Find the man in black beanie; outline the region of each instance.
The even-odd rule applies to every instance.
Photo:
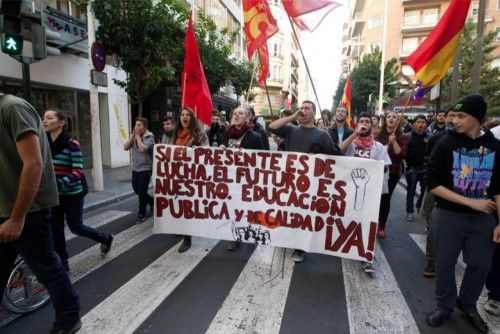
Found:
[[[450,317],[456,307],[465,314],[475,328],[483,333],[488,333],[488,327],[477,311],[476,304],[485,282],[491,266],[495,243],[500,243],[500,226],[497,222],[500,209],[500,143],[489,131],[485,132],[481,131],[481,123],[485,116],[487,107],[483,98],[478,95],[471,95],[463,99],[455,105],[454,130],[446,134],[436,143],[431,155],[426,176],[427,187],[436,197],[436,207],[433,212],[431,227],[435,231],[434,247],[436,259],[436,290],[437,308],[427,316],[426,321],[430,326],[437,327]],[[464,261],[467,265],[458,297],[455,276],[455,268],[459,253],[463,252]]]

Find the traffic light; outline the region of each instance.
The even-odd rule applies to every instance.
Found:
[[[47,55],[58,56],[62,55],[59,49],[46,45],[47,41],[55,41],[61,38],[60,34],[51,30],[46,29],[46,27],[36,24],[32,24],[31,28],[32,36],[33,54],[33,58],[38,60],[45,59]]]
[[[1,39],[1,48],[4,53],[14,55],[18,55],[22,53],[23,45],[23,38],[21,34],[21,21],[20,14],[21,0],[0,1],[0,17]]]
[[[19,55],[22,53],[23,45],[23,38],[20,34],[8,32],[4,32],[2,33],[1,34],[1,48],[4,53],[14,55]]]

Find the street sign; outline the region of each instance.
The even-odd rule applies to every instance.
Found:
[[[107,73],[103,72],[99,72],[95,70],[91,70],[91,83],[94,85],[105,87],[109,86],[108,85]]]
[[[4,53],[14,55],[19,55],[22,53],[23,45],[23,38],[20,34],[8,32],[5,32],[1,34],[1,48]]]
[[[91,47],[91,57],[94,68],[101,73],[104,69],[106,64],[106,59],[104,51],[104,46],[99,42],[94,42]]]

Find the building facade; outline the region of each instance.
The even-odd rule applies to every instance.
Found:
[[[270,76],[267,80],[270,101],[274,117],[278,115],[279,111],[284,108],[296,104],[298,99],[299,91],[300,64],[298,42],[294,35],[286,14],[280,0],[271,0],[269,3],[272,13],[279,25],[279,31],[268,40]],[[271,115],[266,89],[254,84],[253,92],[255,93],[255,98],[252,104],[257,114]],[[301,33],[297,29],[297,34]]]
[[[388,1],[388,16],[386,41],[385,45],[386,59],[397,58],[400,62],[402,73],[411,77],[415,74],[410,67],[405,64],[405,60],[424,40],[440,19],[452,1],[450,0],[352,0],[349,4],[349,15],[348,22],[344,25],[341,63],[343,76],[346,76],[351,68],[355,65],[363,55],[372,52],[377,48],[382,48],[384,15],[384,3]],[[500,66],[500,26],[500,0],[486,0],[485,32],[497,30],[498,34],[495,42],[497,47],[493,54],[496,58],[492,66]],[[477,23],[479,1],[472,1],[468,17]]]
[[[47,108],[58,108],[67,111],[74,121],[73,134],[80,141],[83,153],[85,169],[92,167],[92,159],[90,99],[89,89],[90,81],[90,70],[88,57],[86,13],[79,10],[71,0],[38,0],[33,2],[33,6],[27,6],[25,1],[21,9],[21,16],[35,20],[39,19],[40,24],[48,30],[59,32],[62,38],[54,43],[60,45],[73,44],[63,48],[60,56],[51,56],[30,65],[31,83],[31,101],[41,116]],[[99,101],[102,150],[101,154],[103,165],[110,167],[119,167],[129,165],[130,161],[128,152],[123,151],[123,142],[128,138],[130,131],[130,111],[127,94],[124,89],[114,84],[113,79],[123,80],[127,77],[125,72],[114,66],[106,65],[103,72],[107,80],[107,87],[99,86]],[[0,53],[0,78],[7,92],[23,97],[23,80],[21,63],[5,54]],[[32,43],[28,40],[24,41],[23,55],[32,56]]]

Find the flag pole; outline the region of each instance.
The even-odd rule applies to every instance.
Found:
[[[387,33],[388,17],[388,4],[389,0],[384,0],[384,17],[382,41],[381,59],[380,70],[379,94],[378,105],[378,115],[382,114],[383,110],[384,83],[385,69],[385,62]]]
[[[266,92],[267,97],[270,111],[272,117],[274,118],[273,111],[272,112],[272,107],[270,99],[269,91],[268,90],[267,80],[268,79],[264,78],[264,81]],[[259,60],[261,68],[262,68],[262,64],[260,52],[257,52],[259,57]]]
[[[305,64],[306,70],[308,74],[315,96],[318,105],[318,109],[321,111],[322,110],[320,104],[316,90],[306,59],[299,39],[293,22],[290,16],[288,16],[290,24],[298,45],[301,52],[302,57]]]
[[[245,99],[247,103],[248,105],[249,103],[249,97],[251,89],[252,89],[253,83],[254,78],[256,73],[257,67],[258,66],[254,66],[254,69],[252,71],[252,75],[249,87],[248,88],[247,93]]]
[[[181,107],[184,107],[185,105],[185,99],[186,89],[187,77],[187,73],[184,72],[183,75],[183,79],[182,96],[182,103]]]

